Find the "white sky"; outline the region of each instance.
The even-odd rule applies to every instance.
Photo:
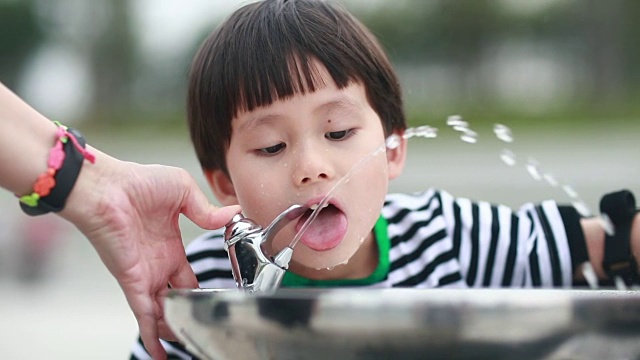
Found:
[[[244,4],[256,0],[191,0],[187,1],[181,0],[137,0],[132,3],[135,24],[138,28],[140,44],[143,48],[143,52],[152,55],[168,56],[186,51],[192,45],[192,41],[204,28],[212,28],[215,23],[228,15],[234,10]]]

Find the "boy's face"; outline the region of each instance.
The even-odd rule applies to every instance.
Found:
[[[218,170],[205,172],[206,176],[218,200],[225,205],[240,204],[246,216],[265,228],[280,213],[293,204],[315,205],[358,163],[384,144],[385,138],[380,118],[368,103],[364,86],[354,83],[340,91],[326,72],[321,71],[326,86],[308,94],[300,94],[248,112],[241,112],[232,121],[232,136],[226,155],[229,177]],[[291,268],[326,269],[347,262],[366,241],[369,245],[373,241],[372,228],[379,216],[390,179],[400,174],[405,160],[406,142],[396,149],[380,152],[360,165],[351,178],[333,192],[327,208],[323,209],[294,249]],[[265,248],[268,253],[274,254],[289,245],[308,214],[293,221],[279,232],[274,241]]]

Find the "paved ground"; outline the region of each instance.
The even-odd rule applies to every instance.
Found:
[[[105,270],[91,247],[76,230],[59,221],[58,238],[47,259],[30,260],[32,264],[40,264],[43,274],[39,279],[34,272],[37,267],[19,267],[22,262],[19,244],[24,242],[30,219],[18,213],[15,199],[11,194],[0,193],[0,320],[0,351],[2,359],[125,359],[137,331],[136,324],[116,283]],[[480,135],[478,144],[469,144],[456,140],[452,132],[442,130],[442,136],[434,140],[411,140],[407,169],[403,175],[392,184],[392,191],[418,191],[433,185],[459,195],[517,206],[528,200],[555,199],[566,202],[569,198],[560,189],[532,179],[523,166],[530,156],[537,160],[542,171],[554,175],[561,183],[572,185],[592,209],[597,209],[597,202],[602,193],[626,187],[640,195],[640,138],[637,125],[632,129],[605,129],[595,132],[560,133],[552,129],[524,134],[515,133],[515,142],[509,146],[519,161],[514,167],[506,166],[498,157],[505,144],[495,140],[490,129],[478,129]],[[87,135],[93,145],[124,159],[148,163],[161,163],[188,168],[204,189],[205,184],[185,133],[161,139],[152,136],[155,141],[140,143],[140,134],[123,136],[103,131]],[[183,230],[185,240],[193,238],[199,230],[185,222]],[[35,280],[25,282],[26,269],[31,269]]]

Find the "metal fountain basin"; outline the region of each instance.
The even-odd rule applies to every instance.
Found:
[[[619,290],[465,289],[339,289],[280,289],[270,294],[250,293],[237,290],[171,290],[165,301],[165,318],[177,337],[195,355],[203,359],[450,359],[493,358],[534,359],[571,359],[640,358],[640,292]]]

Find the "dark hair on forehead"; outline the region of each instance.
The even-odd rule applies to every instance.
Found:
[[[190,73],[188,100],[188,120],[192,140],[202,167],[207,170],[221,169],[226,172],[225,153],[231,137],[231,121],[240,112],[249,111],[298,94],[313,92],[325,86],[325,82],[331,80],[341,89],[354,82],[363,84],[370,104],[380,117],[387,134],[406,127],[399,84],[387,57],[374,37],[360,22],[342,8],[320,0],[263,0],[242,7],[225,20],[205,41],[196,55]],[[316,64],[323,66],[332,79],[323,79]]]

